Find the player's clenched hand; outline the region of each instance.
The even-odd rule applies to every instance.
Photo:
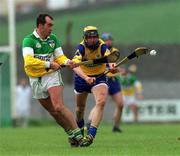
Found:
[[[112,64],[109,69],[110,72],[114,74],[120,71],[119,70],[115,65],[116,64]]]
[[[58,63],[51,61],[50,64],[50,68],[56,71],[56,70],[61,69],[61,67]]]
[[[68,60],[66,64],[67,65],[71,68],[73,69],[74,68],[78,67],[79,65],[75,62],[71,60]]]
[[[88,75],[85,79],[85,81],[89,84],[93,84],[95,82],[96,78],[94,77],[88,77]]]
[[[118,69],[116,68],[109,68],[109,71],[114,74],[118,72]]]

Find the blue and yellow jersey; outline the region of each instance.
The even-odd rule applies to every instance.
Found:
[[[93,49],[93,50],[89,48],[86,47],[84,39],[78,46],[77,50],[73,59],[76,63],[78,63],[82,61],[85,61],[94,59],[101,58],[110,54],[110,52],[107,48],[106,44],[100,39],[99,38],[99,42],[97,48]],[[89,76],[102,74],[105,70],[106,69],[106,65],[104,62],[103,64],[99,64],[85,65],[81,65],[80,67],[85,74]]]
[[[120,52],[119,51],[119,50],[113,47],[112,46],[109,50],[111,54],[112,53],[116,51]],[[113,77],[117,75],[118,74],[114,74],[110,72],[109,72],[105,75],[108,77]],[[109,68],[109,64],[108,63],[106,67]]]
[[[61,64],[65,64],[68,59],[63,53],[62,49],[60,46],[59,41],[56,36],[57,35],[51,34],[46,40],[42,40],[35,30],[33,33],[25,37],[23,41],[22,46],[24,61],[24,68],[27,75],[31,77],[39,77],[45,75],[45,74],[53,72],[53,70],[48,68],[50,68],[50,61],[54,61],[61,65]]]

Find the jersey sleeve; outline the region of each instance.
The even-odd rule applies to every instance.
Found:
[[[72,60],[76,62],[77,63],[81,62],[83,57],[85,53],[85,49],[83,45],[79,44],[75,53],[75,55]]]
[[[143,88],[142,87],[142,83],[139,81],[137,79],[134,85],[136,90],[137,95],[138,94],[142,94]]]
[[[61,65],[64,64],[66,64],[67,60],[69,60],[64,54],[63,49],[62,51],[62,47],[60,47],[60,42],[56,36],[56,35],[53,34],[53,35],[55,42],[55,46],[54,57],[54,61]]]
[[[50,67],[50,63],[46,61],[41,60],[37,58],[34,58],[34,43],[32,39],[30,38],[26,38],[23,40],[22,47],[24,49],[22,49],[24,61],[24,67],[27,68],[39,69],[44,68],[48,68]]]
[[[63,64],[67,64],[66,63],[69,59],[65,56],[61,47],[59,47],[55,49],[54,56],[55,56],[54,61],[61,65]]]
[[[24,38],[22,45],[22,48],[29,47],[34,48],[34,43],[32,39],[30,38]]]
[[[53,38],[55,42],[55,49],[60,47],[60,42],[56,35],[54,34],[52,34]]]
[[[102,44],[101,47],[101,53],[102,57],[106,56],[110,54],[110,52],[107,47],[106,44]]]

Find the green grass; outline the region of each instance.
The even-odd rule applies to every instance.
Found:
[[[123,43],[121,44],[144,43],[180,43],[180,39],[178,34],[180,34],[180,28],[179,30],[180,23],[179,19],[180,1],[174,0],[173,1],[159,2],[152,2],[132,5],[122,6],[119,5],[115,7],[105,8],[100,9],[91,11],[89,10],[81,12],[75,13],[70,12],[62,15],[55,16],[55,24],[54,31],[60,38],[63,44],[65,40],[65,28],[68,21],[72,21],[73,23],[72,38],[73,44],[78,44],[82,37],[82,31],[84,26],[89,25],[96,25],[99,29],[100,33],[105,32],[111,32],[114,37],[116,44]],[[16,33],[17,35],[17,43],[20,44],[24,36],[32,32],[35,26],[35,17],[32,17],[32,19],[18,22],[16,27],[17,29]],[[7,26],[3,25],[1,27],[0,36],[4,36],[0,38],[0,44],[1,44],[7,41]]]
[[[85,148],[71,148],[67,142],[67,138],[63,130],[57,126],[45,127],[36,127],[26,128],[22,129],[18,128],[13,129],[9,128],[0,129],[0,155],[5,156],[29,156],[33,155],[40,156],[98,156],[100,155],[105,156],[115,156],[119,155],[124,156],[180,156],[180,140],[176,140],[180,135],[180,124],[153,124],[139,125],[135,124],[127,125],[122,125],[123,133],[119,134],[115,134],[111,132],[111,124],[102,124],[98,131],[97,137],[91,147]]]

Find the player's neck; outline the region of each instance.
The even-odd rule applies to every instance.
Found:
[[[47,35],[46,37],[41,30],[37,28],[36,31],[38,35],[39,35],[42,40],[43,40],[47,39]]]

